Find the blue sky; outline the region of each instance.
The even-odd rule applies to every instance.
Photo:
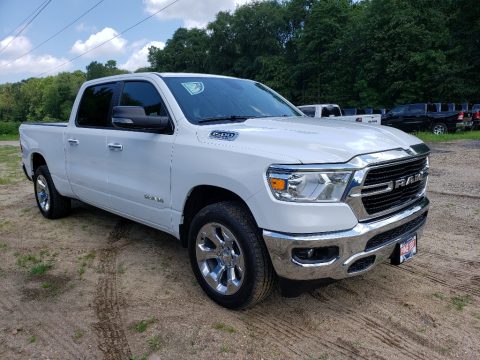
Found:
[[[213,19],[219,10],[234,10],[236,5],[245,3],[249,0],[180,0],[163,12],[122,35],[109,43],[74,61],[50,72],[50,70],[117,34],[173,1],[171,0],[131,0],[125,1],[105,0],[87,15],[53,39],[33,52],[12,63],[12,61],[38,45],[98,2],[100,0],[52,0],[44,10],[9,46],[5,47],[12,39],[12,35],[7,36],[29,15],[46,0],[0,0],[0,83],[19,81],[26,78],[38,76],[45,72],[44,76],[54,74],[61,71],[85,70],[85,66],[94,60],[104,62],[110,59],[116,60],[120,67],[132,71],[139,67],[147,65],[146,59],[148,47],[152,45],[160,47],[168,40],[178,27],[201,27]]]

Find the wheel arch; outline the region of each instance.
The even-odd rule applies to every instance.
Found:
[[[198,185],[191,189],[185,201],[182,212],[182,216],[183,220],[179,227],[180,241],[181,239],[182,246],[187,247],[188,241],[188,233],[191,222],[193,218],[200,210],[206,206],[223,201],[236,201],[242,204],[249,212],[252,216],[252,218],[256,224],[256,222],[252,212],[247,203],[236,193],[228,189],[222,187],[211,185]]]
[[[33,152],[31,155],[31,163],[32,179],[36,171],[40,166],[45,165],[48,167],[45,157],[41,153],[37,152]]]

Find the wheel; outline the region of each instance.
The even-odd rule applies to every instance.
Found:
[[[251,306],[267,297],[275,286],[275,274],[266,248],[260,232],[248,210],[241,203],[231,201],[213,204],[205,207],[193,218],[189,231],[188,246],[190,260],[193,271],[201,287],[212,300],[225,307],[233,309],[239,309]]]
[[[55,219],[63,217],[69,213],[71,206],[71,199],[63,196],[59,194],[54,185],[49,171],[47,165],[42,165],[37,168],[34,175],[34,188],[38,207],[43,216],[50,219]]]
[[[436,135],[446,134],[448,130],[446,125],[443,123],[435,123],[432,128],[432,132]]]

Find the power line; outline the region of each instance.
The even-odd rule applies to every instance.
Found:
[[[116,35],[109,39],[90,49],[66,61],[51,69],[41,73],[38,76],[40,77],[53,71],[79,58],[102,46],[118,37],[146,21],[168,8],[181,0],[174,0],[149,16],[143,19],[131,26],[125,29]]]
[[[106,0],[101,0],[87,10],[74,20],[68,24],[51,36],[33,48],[27,52],[14,59],[8,63],[4,65],[6,67],[23,57],[31,53],[43,45],[57,36],[75,23],[89,13],[99,5]]]
[[[20,34],[34,21],[36,17],[38,17],[41,12],[47,7],[52,0],[47,0],[44,4],[32,18],[23,26],[7,44],[0,50],[0,54],[16,39],[17,39]]]
[[[49,0],[46,0],[43,2],[31,13],[14,28],[4,36],[6,38],[12,34],[29,19]]]

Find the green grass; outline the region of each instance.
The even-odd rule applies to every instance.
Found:
[[[19,139],[19,135],[17,134],[0,134],[0,141],[18,141]]]
[[[6,244],[2,243],[0,243],[0,252],[5,252],[8,248],[8,246]],[[1,229],[1,224],[0,227]]]
[[[452,305],[456,310],[461,311],[465,308],[464,307],[472,302],[472,299],[470,295],[466,294],[466,295],[452,297],[451,302]]]
[[[132,327],[136,332],[141,333],[145,332],[147,330],[148,326],[158,321],[158,319],[152,316],[152,317],[149,318],[145,320],[142,320],[134,324]]]
[[[163,345],[163,341],[159,335],[155,335],[147,340],[147,343],[151,351],[155,351],[159,350],[162,346]]]
[[[25,179],[21,166],[21,156],[19,147],[15,146],[0,146],[0,185],[12,185],[17,183]]]
[[[43,249],[37,254],[30,253],[22,255],[16,253],[17,259],[17,266],[27,269],[28,274],[32,276],[37,276],[45,274],[48,271],[53,268],[54,264],[54,259],[57,254],[50,254],[47,250]],[[46,289],[46,287],[42,287]]]
[[[49,263],[42,263],[32,266],[29,271],[29,274],[35,276],[42,275],[44,274],[53,267],[53,264],[48,262]]]
[[[78,259],[80,260],[80,267],[78,272],[81,279],[87,268],[88,267],[90,267],[92,263],[96,256],[96,252],[94,251],[92,251],[87,254],[79,257]]]
[[[437,292],[433,293],[433,296],[438,299],[441,300],[445,300],[445,298],[446,298],[444,294],[440,292]]]
[[[31,344],[36,342],[37,338],[35,335],[33,335],[29,338],[28,342]]]
[[[414,135],[418,137],[422,140],[426,142],[443,142],[457,140],[480,140],[480,129],[475,131],[468,131],[452,133],[440,135],[436,135],[432,133],[428,132],[419,132]]]
[[[228,353],[230,350],[228,346],[226,345],[222,345],[220,349],[220,352],[223,353]]]
[[[74,340],[78,340],[82,338],[84,336],[85,332],[83,330],[79,329],[76,329],[72,337]]]
[[[217,323],[213,325],[213,327],[214,329],[224,331],[230,333],[235,333],[236,331],[236,329],[234,327],[227,325],[223,323]]]

